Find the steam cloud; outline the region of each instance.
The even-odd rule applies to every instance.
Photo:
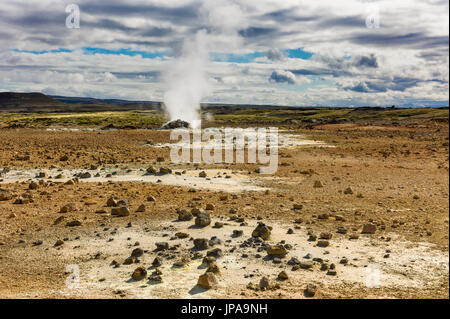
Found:
[[[245,27],[243,15],[240,6],[230,1],[209,1],[205,0],[199,11],[199,16],[203,19],[205,26],[192,37],[188,38],[184,41],[180,56],[168,66],[165,76],[166,91],[164,95],[164,103],[171,120],[175,120],[180,119],[190,123],[193,128],[201,128],[200,108],[200,104],[203,98],[212,93],[212,89],[209,81],[208,70],[210,65],[209,54],[212,48],[216,51],[221,50],[225,51],[236,50],[241,46],[241,39],[238,34],[238,30]]]

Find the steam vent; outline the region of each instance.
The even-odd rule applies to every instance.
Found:
[[[174,120],[176,121],[171,121],[162,126],[161,129],[169,129],[186,128],[191,128],[191,127],[190,123],[180,120]]]

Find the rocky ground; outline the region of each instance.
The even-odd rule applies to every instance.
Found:
[[[259,165],[176,165],[170,163],[169,149],[157,146],[169,142],[169,132],[160,130],[76,131],[9,129],[0,130],[0,297],[13,298],[374,298],[449,298],[449,192],[448,123],[426,122],[407,127],[339,125],[325,125],[306,130],[285,128],[302,139],[320,141],[321,145],[311,144],[282,147],[278,172],[270,177],[255,172]],[[79,273],[79,282],[70,276]]]

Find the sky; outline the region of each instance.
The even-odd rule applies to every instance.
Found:
[[[208,90],[201,98],[202,102],[221,103],[308,106],[448,106],[449,74],[449,0],[394,0],[381,1],[359,0],[277,0],[99,0],[95,1],[23,0],[2,0],[0,8],[0,91],[41,92],[52,95],[162,101],[168,88],[167,73],[183,53],[183,46],[201,32],[208,33],[206,75]],[[80,28],[68,28],[66,7],[72,3],[79,6]]]

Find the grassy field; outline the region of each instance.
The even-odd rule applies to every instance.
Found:
[[[164,114],[154,111],[118,111],[116,112],[97,112],[75,113],[2,113],[0,123],[4,127],[31,127],[35,128],[48,127],[102,127],[113,126],[119,128],[152,128],[159,127],[166,122]]]
[[[358,109],[346,108],[300,108],[275,107],[241,107],[231,108],[211,107],[202,109],[202,116],[207,126],[221,125],[276,125],[303,126],[350,123],[366,125],[407,125],[426,120],[435,121],[449,121],[449,108],[435,109],[428,108],[410,109],[362,108]],[[168,120],[164,113],[154,110],[142,111],[141,110],[127,111],[81,112],[36,113],[12,113],[2,112],[0,118],[0,127],[8,127],[12,128],[19,127],[41,128],[58,127],[92,127],[101,128],[105,127],[126,128],[158,128]]]

